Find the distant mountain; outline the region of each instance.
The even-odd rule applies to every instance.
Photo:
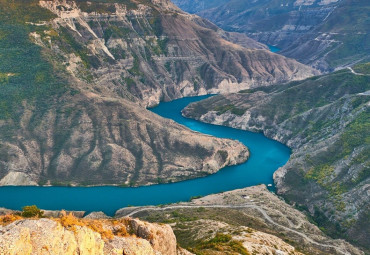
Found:
[[[354,70],[343,70],[327,75],[310,78],[304,81],[245,91],[236,94],[220,95],[190,105],[182,112],[185,116],[197,119],[205,122],[237,128],[263,132],[267,136],[284,143],[291,147],[293,152],[288,163],[277,171],[274,176],[278,192],[288,201],[297,205],[300,209],[308,211],[324,231],[335,237],[343,237],[356,244],[370,250],[369,236],[370,224],[369,218],[370,206],[369,188],[370,182],[370,63],[356,66]]]
[[[183,10],[189,13],[197,13],[201,11],[206,10],[217,7],[224,4],[228,3],[230,0],[195,0],[191,1],[185,0],[172,0],[173,3]]]
[[[0,1],[0,185],[31,185],[39,184],[62,185],[93,185],[104,184],[127,185],[141,185],[182,180],[210,174],[227,165],[240,163],[248,158],[248,150],[238,142],[213,138],[196,133],[147,111],[144,107],[156,105],[162,100],[169,100],[187,96],[238,90],[245,88],[304,78],[316,73],[316,71],[295,61],[269,52],[260,44],[248,38],[252,50],[235,44],[225,39],[236,40],[244,37],[223,31],[209,22],[198,17],[184,13],[168,1],[96,1],[19,1]]]
[[[194,1],[184,0],[178,5],[188,11],[194,11],[201,16],[208,19],[227,31],[241,32],[263,43],[276,46],[283,50],[279,53],[324,71],[331,71],[337,68],[353,64],[370,59],[370,37],[370,22],[368,18],[370,11],[370,2],[361,0],[258,0],[254,1],[244,0],[231,0],[219,3],[215,7],[205,8],[203,10],[193,9],[186,3]],[[203,0],[201,6],[208,6],[211,1]]]

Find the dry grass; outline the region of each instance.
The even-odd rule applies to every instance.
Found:
[[[129,220],[125,219],[83,219],[75,217],[72,213],[68,213],[62,211],[60,218],[50,218],[53,220],[61,224],[65,228],[74,232],[76,232],[79,227],[86,227],[100,234],[103,239],[112,239],[116,236],[120,237],[133,236],[131,229]],[[16,214],[8,214],[0,217],[0,226],[5,226],[10,224],[18,220],[26,219],[20,215]],[[33,217],[27,219],[38,219],[41,217]]]
[[[6,214],[8,215],[0,216],[0,224],[1,226],[5,226],[10,224],[14,222],[15,221],[23,219],[24,218],[18,215],[12,214]]]
[[[103,239],[112,239],[116,236],[122,237],[129,236],[127,229],[129,225],[126,219],[118,220],[111,220],[105,219],[103,220],[85,219],[76,218],[72,213],[67,214],[62,212],[62,216],[59,218],[52,219],[58,222],[64,227],[75,232],[76,230],[76,226],[82,227],[86,227],[100,234]]]

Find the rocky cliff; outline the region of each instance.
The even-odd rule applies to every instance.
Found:
[[[210,123],[255,131],[263,131],[265,135],[284,143],[292,148],[293,153],[288,163],[277,171],[274,176],[278,192],[291,202],[310,212],[321,228],[335,237],[340,236],[369,249],[368,235],[370,227],[367,219],[369,214],[369,148],[369,91],[370,87],[369,64],[357,66],[354,70],[345,70],[328,75],[309,79],[305,81],[278,86],[273,89],[268,88],[244,91],[243,93],[217,96],[189,106],[183,112],[185,116],[192,117]]]
[[[261,50],[248,49],[225,40],[240,40],[241,36],[224,32],[209,22],[183,12],[168,1],[152,1],[101,2],[97,1],[30,1],[26,3],[20,1],[0,2],[0,44],[2,51],[0,68],[0,185],[93,185],[108,184],[132,186],[182,180],[212,173],[225,166],[240,163],[248,158],[247,149],[237,142],[217,139],[192,132],[179,125],[148,112],[144,107],[157,104],[161,100],[168,100],[186,96],[231,91],[293,79],[301,79],[317,72],[295,61]],[[253,47],[264,48],[259,44],[249,39]]]
[[[279,53],[286,56],[294,58],[303,63],[308,64],[324,71],[331,71],[336,68],[350,65],[359,61],[369,60],[370,50],[368,43],[369,39],[369,29],[370,25],[367,17],[370,7],[368,1],[354,0],[283,0],[272,1],[262,0],[252,1],[244,0],[218,1],[200,0],[201,4],[194,6],[192,1],[174,1],[182,8],[187,11],[192,11],[209,20],[228,31],[242,32],[263,43],[276,46],[282,49]]]
[[[75,254],[114,255],[169,255],[184,254],[185,251],[177,247],[176,238],[170,226],[149,223],[134,219],[128,218],[123,218],[115,220],[96,220],[78,219],[70,215],[66,215],[61,218],[51,219],[25,219],[17,220],[9,224],[5,222],[4,226],[0,226],[0,253],[6,255],[21,255],[31,254],[35,255],[44,254],[58,254],[71,255]],[[7,219],[11,222],[12,215],[8,215],[1,218],[1,220]]]

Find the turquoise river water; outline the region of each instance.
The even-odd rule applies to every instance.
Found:
[[[150,110],[164,117],[169,118],[193,130],[218,137],[238,140],[248,147],[251,154],[250,158],[246,163],[236,166],[227,167],[215,174],[203,178],[199,178],[187,181],[134,188],[108,187],[0,187],[0,207],[5,207],[11,209],[20,209],[26,205],[36,205],[40,208],[54,210],[67,209],[65,210],[102,211],[109,215],[113,215],[116,210],[131,205],[155,205],[187,201],[193,196],[199,196],[251,186],[263,183],[268,185],[273,183],[272,174],[287,162],[290,156],[290,149],[282,144],[267,138],[262,133],[256,133],[202,123],[198,121],[181,117],[181,110],[190,103],[198,101],[208,96],[185,98],[169,102],[162,103],[157,107]]]
[[[275,46],[270,45],[266,45],[268,46],[270,51],[275,53],[280,51],[281,49]]]

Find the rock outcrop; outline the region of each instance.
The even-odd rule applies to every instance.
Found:
[[[30,254],[34,255],[49,254],[55,254],[72,255],[76,254],[113,255],[177,255],[177,246],[176,239],[170,226],[166,225],[151,224],[137,220],[127,218],[125,223],[130,232],[127,236],[116,235],[107,237],[98,232],[99,229],[104,231],[117,228],[114,222],[109,224],[103,220],[96,220],[87,227],[80,223],[75,225],[64,226],[56,220],[47,219],[25,220],[19,220],[0,228],[0,254],[8,255],[13,254],[25,255]],[[182,249],[179,254],[186,254]],[[124,220],[120,219],[121,223]]]

